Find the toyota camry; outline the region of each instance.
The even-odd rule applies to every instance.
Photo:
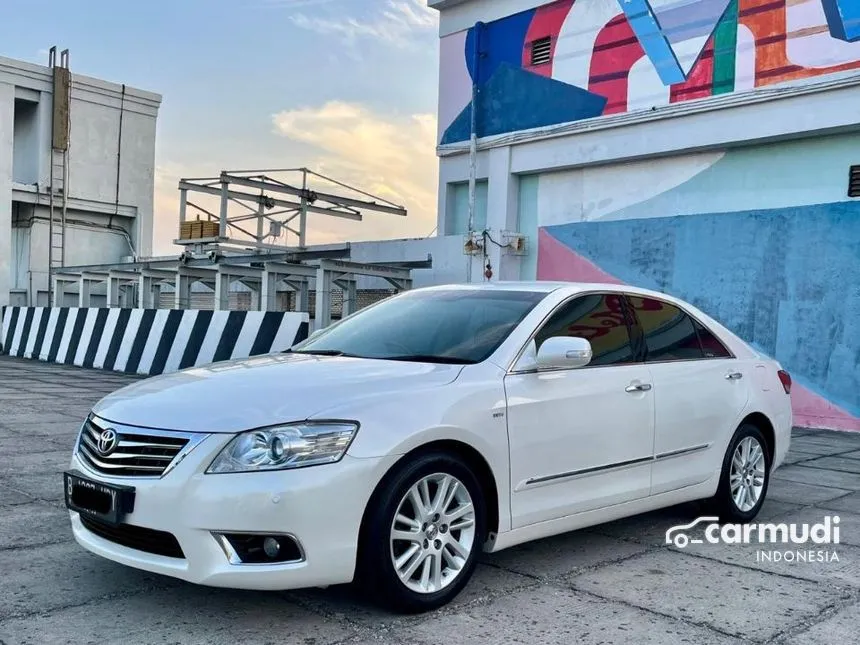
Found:
[[[140,381],[101,399],[83,424],[63,483],[74,536],[84,549],[125,565],[209,586],[277,590],[355,582],[379,601],[398,611],[423,611],[446,604],[466,586],[481,552],[495,552],[521,543],[692,500],[702,500],[722,519],[745,522],[755,518],[766,496],[770,475],[787,454],[791,423],[790,374],[698,309],[663,293],[615,285],[535,282],[445,286],[411,290],[366,308],[314,334],[287,352],[213,364]]]

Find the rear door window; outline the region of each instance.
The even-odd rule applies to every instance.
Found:
[[[703,349],[696,323],[691,317],[674,305],[653,298],[628,296],[628,301],[642,331],[645,357],[646,362],[660,362],[704,359],[706,355]]]

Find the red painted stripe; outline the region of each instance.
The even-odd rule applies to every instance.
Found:
[[[596,39],[590,67],[589,91],[606,97],[608,101],[603,114],[623,113],[627,110],[628,96],[628,79],[630,70],[635,63],[646,55],[625,16],[621,14],[610,21],[602,28]]]
[[[708,97],[712,95],[714,68],[714,41],[712,36],[708,41],[702,53],[684,83],[672,85],[670,89],[670,103],[675,103],[687,100]]]

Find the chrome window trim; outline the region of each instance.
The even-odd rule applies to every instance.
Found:
[[[737,360],[737,356],[713,330],[696,316],[692,315],[686,308],[659,298],[649,295],[636,294],[625,291],[615,291],[587,290],[566,298],[541,319],[526,341],[517,352],[506,368],[506,375],[515,375],[553,373],[585,370],[592,369],[626,367],[637,365],[652,365],[676,363],[722,360]],[[730,356],[714,357],[705,357],[694,359],[681,359],[661,361],[635,361],[627,363],[604,365],[588,365],[577,368],[555,368],[543,370],[533,369],[515,370],[514,368],[538,333],[552,316],[569,303],[577,298],[591,295],[616,295],[626,298],[636,297],[653,299],[663,304],[672,306],[678,309],[695,321],[715,337]]]
[[[146,481],[153,481],[161,479],[174,470],[191,452],[196,447],[211,435],[207,433],[196,433],[168,430],[163,430],[112,422],[92,412],[81,426],[75,443],[74,454],[78,462],[86,473],[97,479],[118,480],[123,482]],[[148,435],[154,437],[159,437],[179,439],[186,439],[187,443],[176,454],[168,466],[159,475],[138,475],[130,476],[118,474],[111,475],[91,469],[84,459],[79,456],[80,447],[87,421],[99,429],[112,428],[120,434]]]

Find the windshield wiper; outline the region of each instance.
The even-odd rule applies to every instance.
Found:
[[[353,357],[360,358],[358,355],[349,354],[339,350],[329,350],[321,349],[319,350],[294,350],[290,353],[322,356],[341,357]]]
[[[408,361],[447,364],[473,364],[478,361],[457,357],[437,355],[409,354],[411,355],[388,356],[380,357],[381,360]]]

